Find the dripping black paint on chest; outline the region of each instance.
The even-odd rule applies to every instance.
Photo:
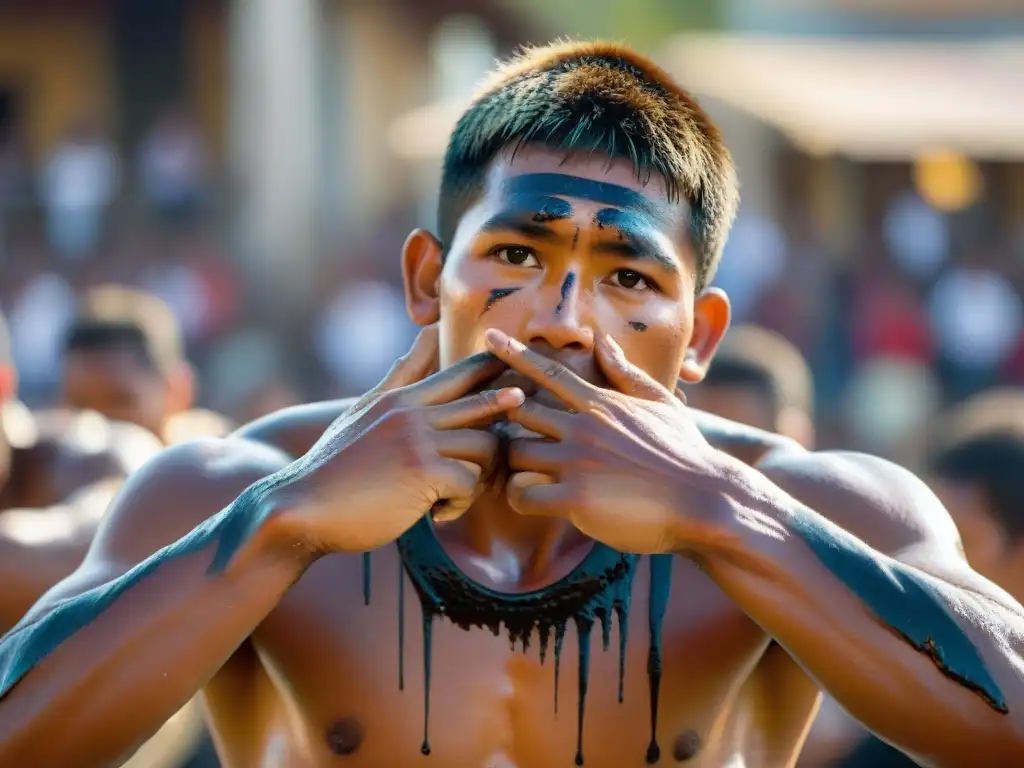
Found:
[[[520,647],[525,653],[534,635],[538,642],[540,659],[543,664],[552,645],[555,710],[558,706],[558,679],[563,641],[568,627],[574,627],[578,638],[577,745],[575,765],[584,765],[583,734],[590,665],[590,640],[595,624],[600,624],[603,649],[610,649],[613,615],[618,624],[618,700],[622,702],[632,587],[640,556],[618,552],[598,543],[568,576],[545,588],[525,593],[499,593],[475,583],[461,573],[439,544],[430,522],[425,518],[399,539],[398,545],[402,566],[412,583],[421,605],[423,626],[424,716],[423,754],[430,754],[429,730],[432,633],[434,619],[445,618],[463,629],[486,628],[497,636],[505,629],[513,649]],[[649,765],[659,761],[660,751],[656,738],[662,669],[662,627],[669,596],[672,556],[651,556],[649,610],[650,641],[647,666],[649,683],[651,736],[646,758]],[[404,578],[399,579],[399,686],[404,689]],[[368,573],[370,561],[363,560]]]

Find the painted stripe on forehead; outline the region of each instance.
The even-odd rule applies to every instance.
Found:
[[[588,200],[614,206],[639,210],[653,217],[663,219],[667,217],[667,206],[660,204],[633,190],[619,185],[563,174],[540,173],[515,176],[504,181],[501,186],[502,193],[506,195],[537,195],[569,197]]]

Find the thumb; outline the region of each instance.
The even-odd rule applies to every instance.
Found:
[[[430,514],[435,523],[444,523],[454,521],[463,515],[472,505],[478,495],[477,491],[482,471],[480,467],[474,463],[461,460],[447,459],[444,462],[444,469],[439,475],[438,499],[431,507]]]
[[[607,335],[596,344],[595,356],[601,370],[610,383],[622,393],[642,399],[664,401],[668,391],[646,373],[628,361],[621,348],[612,337]]]
[[[438,368],[439,331],[435,323],[422,328],[408,353],[397,360],[381,382],[368,393],[375,395],[406,386],[426,378]]]

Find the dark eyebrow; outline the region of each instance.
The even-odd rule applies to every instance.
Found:
[[[599,240],[590,247],[593,252],[618,255],[627,258],[655,260],[663,269],[673,274],[679,274],[680,267],[676,260],[664,252],[664,248],[653,235],[654,227],[643,217],[633,212],[609,207],[595,212],[594,221],[601,229],[614,228],[620,236],[617,240]]]
[[[513,194],[505,196],[506,207],[496,213],[482,225],[481,230],[487,232],[500,230],[505,231],[514,231],[528,236],[550,239],[556,237],[556,233],[547,225],[548,222],[566,219],[572,217],[573,209],[569,202],[560,198],[546,195],[530,194]]]
[[[481,226],[480,231],[487,233],[500,231],[505,232],[514,232],[529,237],[537,239],[553,240],[559,237],[558,233],[545,223],[536,221],[535,212],[508,210],[498,212],[492,216]]]
[[[646,196],[623,186],[564,174],[538,173],[519,175],[506,180],[502,183],[501,190],[505,195],[537,195],[571,197],[626,208],[636,209],[655,219],[665,219],[667,212],[665,207],[657,204]]]

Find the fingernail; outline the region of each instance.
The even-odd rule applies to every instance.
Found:
[[[508,337],[500,330],[492,328],[487,330],[485,333],[485,340],[493,347],[499,348],[505,345],[508,341]]]
[[[502,390],[498,393],[504,404],[516,407],[521,406],[525,401],[525,394],[522,389],[515,387]]]

